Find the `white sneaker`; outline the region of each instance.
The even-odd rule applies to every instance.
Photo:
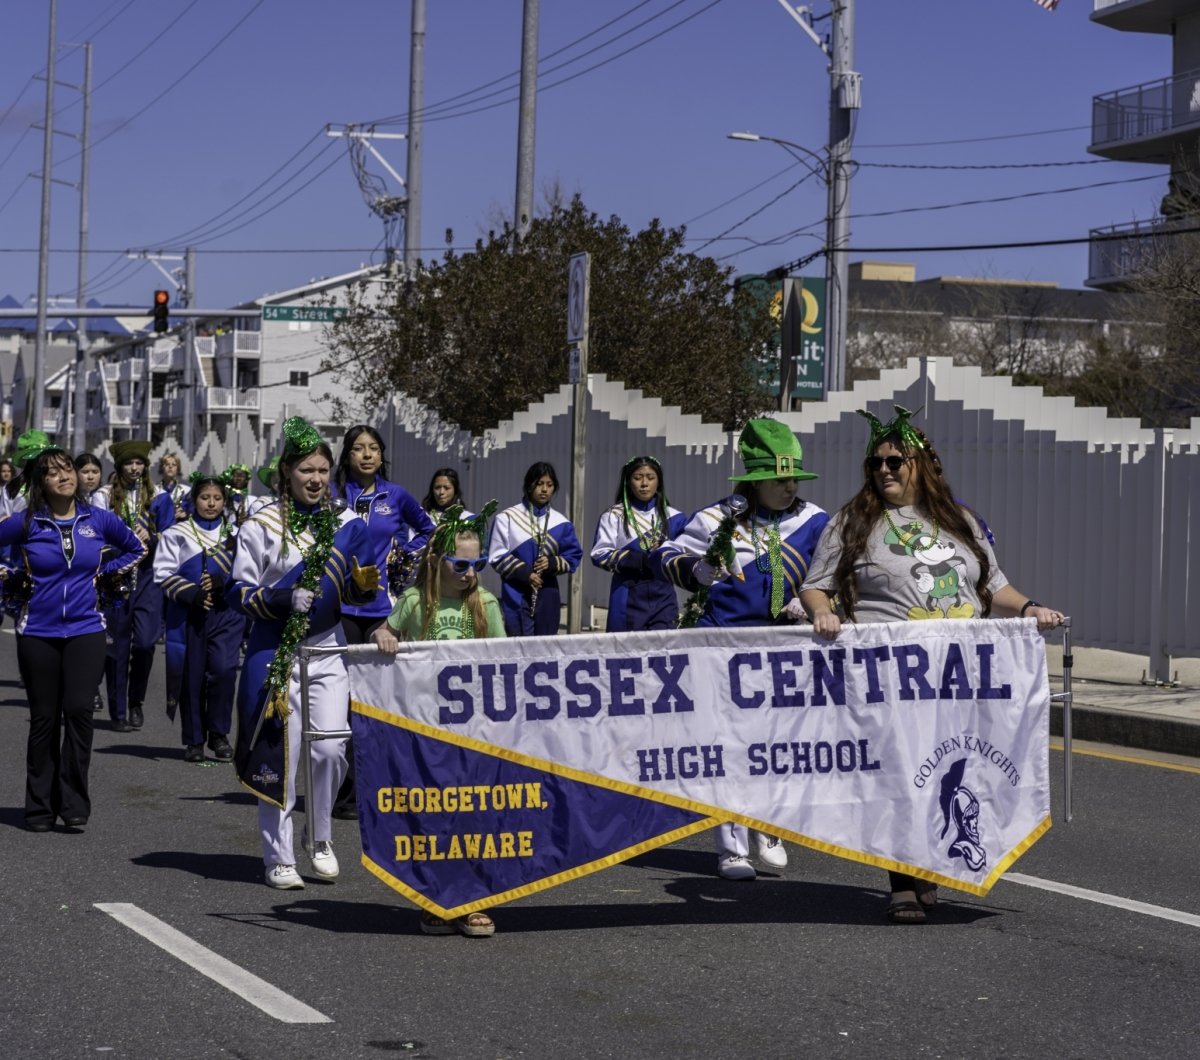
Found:
[[[747,857],[734,854],[718,855],[718,875],[723,878],[733,880],[755,880],[756,872]]]
[[[756,856],[764,865],[774,868],[785,868],[788,863],[788,855],[782,840],[777,837],[756,831],[752,833],[753,837]]]
[[[265,881],[271,887],[284,890],[303,889],[305,885],[294,865],[282,864],[274,864],[267,868],[265,874]]]
[[[339,865],[330,841],[314,841],[311,857],[312,869],[315,875],[323,879],[336,879],[339,874]]]

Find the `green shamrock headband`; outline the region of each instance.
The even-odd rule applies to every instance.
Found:
[[[444,514],[431,540],[430,547],[438,555],[453,555],[457,534],[468,532],[476,534],[480,540],[482,549],[486,551],[488,521],[498,508],[498,501],[494,499],[486,503],[481,512],[467,520],[462,518],[464,507],[460,504],[452,505]]]
[[[898,435],[904,449],[923,449],[927,446],[916,430],[907,421],[916,414],[899,405],[894,405],[895,419],[888,423],[883,423],[871,412],[861,409],[856,412],[869,421],[871,432],[865,455],[870,456],[878,445],[890,435]]]

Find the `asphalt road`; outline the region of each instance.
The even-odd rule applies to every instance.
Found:
[[[92,766],[93,816],[85,832],[26,833],[21,827],[27,711],[16,674],[14,639],[6,623],[0,647],[0,1057],[274,1058],[731,1057],[1200,1057],[1196,1020],[1200,970],[1200,761],[1167,767],[1079,754],[1075,764],[1075,820],[1060,821],[1062,752],[1053,752],[1056,824],[1012,870],[1020,875],[1164,907],[1156,916],[1003,879],[984,900],[946,891],[934,921],[917,929],[884,924],[882,872],[792,846],[789,867],[744,884],[717,880],[710,836],[703,835],[499,909],[494,939],[421,936],[415,911],[359,865],[356,823],[334,822],[342,878],[282,893],[263,885],[252,797],[240,790],[228,764],[184,765],[178,735],[163,713],[161,651],[143,731],[119,735],[99,722]],[[283,1023],[145,939],[114,916],[131,904],[317,1012],[329,1022]]]

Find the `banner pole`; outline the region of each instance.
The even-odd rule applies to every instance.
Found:
[[[1071,648],[1071,619],[1067,615],[1062,621],[1063,637],[1063,691],[1062,696],[1063,712],[1064,762],[1064,818],[1067,823],[1071,822],[1073,815],[1072,780],[1072,706],[1073,702],[1072,681],[1073,658]]]
[[[306,853],[311,857],[314,849],[315,839],[312,753],[311,755],[309,657],[309,649],[301,648],[299,652],[299,675],[302,753],[304,765],[305,791],[305,815],[308,826],[303,834],[303,846]]]

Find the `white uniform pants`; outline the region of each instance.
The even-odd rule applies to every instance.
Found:
[[[716,849],[719,856],[733,854],[748,857],[750,852],[749,841],[749,830],[746,826],[729,822],[724,822],[716,827],[714,831]]]
[[[301,774],[301,718],[299,680],[299,662],[294,664],[289,688],[288,749],[288,782],[283,809],[259,799],[259,825],[265,865],[295,865],[292,816],[295,805],[297,781]],[[331,812],[335,795],[346,773],[346,739],[326,739],[310,744],[313,758],[313,791],[306,796],[306,816],[310,841],[327,841],[332,837]],[[309,661],[309,708],[312,728],[319,730],[344,730],[348,728],[349,687],[343,655],[313,656]],[[329,646],[342,640],[340,623],[336,639],[327,635],[321,646]]]

